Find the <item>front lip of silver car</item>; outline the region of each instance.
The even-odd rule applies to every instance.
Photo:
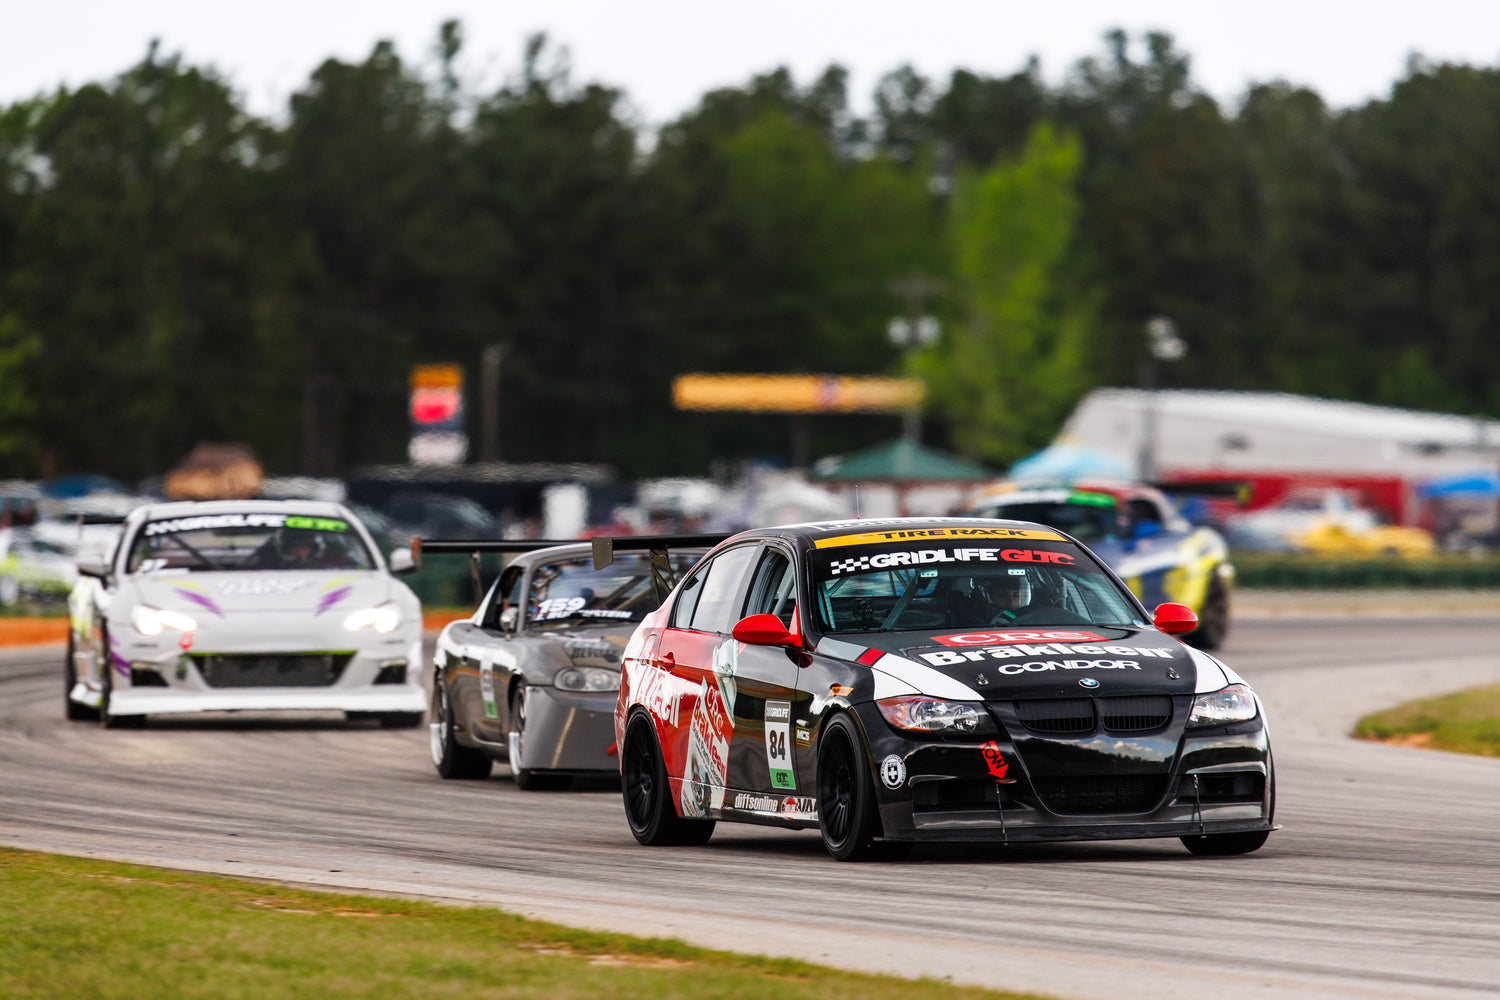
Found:
[[[185,648],[182,633],[169,629],[154,637],[141,636],[126,622],[117,623],[111,631],[110,668],[113,672],[110,699],[111,715],[187,713],[244,710],[337,710],[349,712],[424,712],[428,703],[421,681],[421,623],[411,621],[384,635],[371,629],[349,630],[342,628],[343,615],[332,621],[300,620],[292,614],[268,613],[235,613],[201,624]],[[316,687],[213,687],[207,683],[195,657],[211,655],[304,655],[323,653],[350,654],[335,683]],[[374,683],[381,670],[404,666],[400,682]],[[154,676],[150,686],[132,686],[131,677],[139,672]]]

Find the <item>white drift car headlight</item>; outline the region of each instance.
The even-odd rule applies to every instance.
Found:
[[[912,695],[893,697],[877,700],[876,705],[887,722],[897,729],[913,731],[932,732],[983,733],[996,732],[994,724],[982,703],[941,700],[933,697]]]
[[[559,672],[554,679],[554,685],[561,690],[593,692],[618,691],[621,676],[614,671],[591,667],[570,667]]]
[[[1243,684],[1233,684],[1217,691],[1197,695],[1188,724],[1194,727],[1218,726],[1252,719],[1258,714],[1255,699],[1249,687]]]
[[[151,636],[159,635],[165,628],[172,628],[185,633],[197,631],[197,623],[193,618],[180,612],[158,609],[142,603],[132,608],[131,617],[132,626],[142,635]]]
[[[401,612],[394,603],[387,603],[376,607],[363,609],[352,613],[344,621],[344,626],[347,630],[356,631],[369,627],[380,633],[388,633],[396,629],[401,623]]]

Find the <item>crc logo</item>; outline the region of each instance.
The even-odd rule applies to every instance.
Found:
[[[1084,677],[1086,678],[1081,678],[1079,682],[1080,686],[1089,689],[1095,689],[1099,687],[1100,683],[1097,679],[1090,677]]]
[[[903,760],[900,756],[893,754],[882,759],[879,770],[882,782],[887,787],[893,789],[901,788],[906,779],[906,768]]]

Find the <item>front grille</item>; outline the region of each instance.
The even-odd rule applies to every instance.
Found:
[[[1158,695],[1145,695],[1104,698],[1099,701],[1100,714],[1105,730],[1115,732],[1146,732],[1158,729],[1166,725],[1172,715],[1172,702],[1170,697]]]
[[[1016,713],[1025,727],[1033,732],[1049,734],[1075,734],[1092,732],[1095,725],[1093,705],[1089,698],[1074,699],[1041,699],[1015,702]]]
[[[1112,813],[1138,813],[1150,811],[1160,802],[1166,789],[1167,775],[1091,775],[1041,778],[1033,777],[1033,787],[1042,803],[1055,814],[1082,815]]]
[[[327,687],[337,682],[353,654],[346,652],[293,655],[231,655],[221,654],[197,655],[193,657],[198,670],[208,686],[216,688],[311,687]]]

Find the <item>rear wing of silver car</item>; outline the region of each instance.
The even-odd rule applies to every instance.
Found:
[[[641,536],[596,536],[591,538],[593,566],[598,571],[612,564],[616,551],[647,551],[653,588],[659,606],[677,583],[671,564],[670,553],[671,548],[710,548],[730,537],[729,533],[719,534],[697,534]]]

